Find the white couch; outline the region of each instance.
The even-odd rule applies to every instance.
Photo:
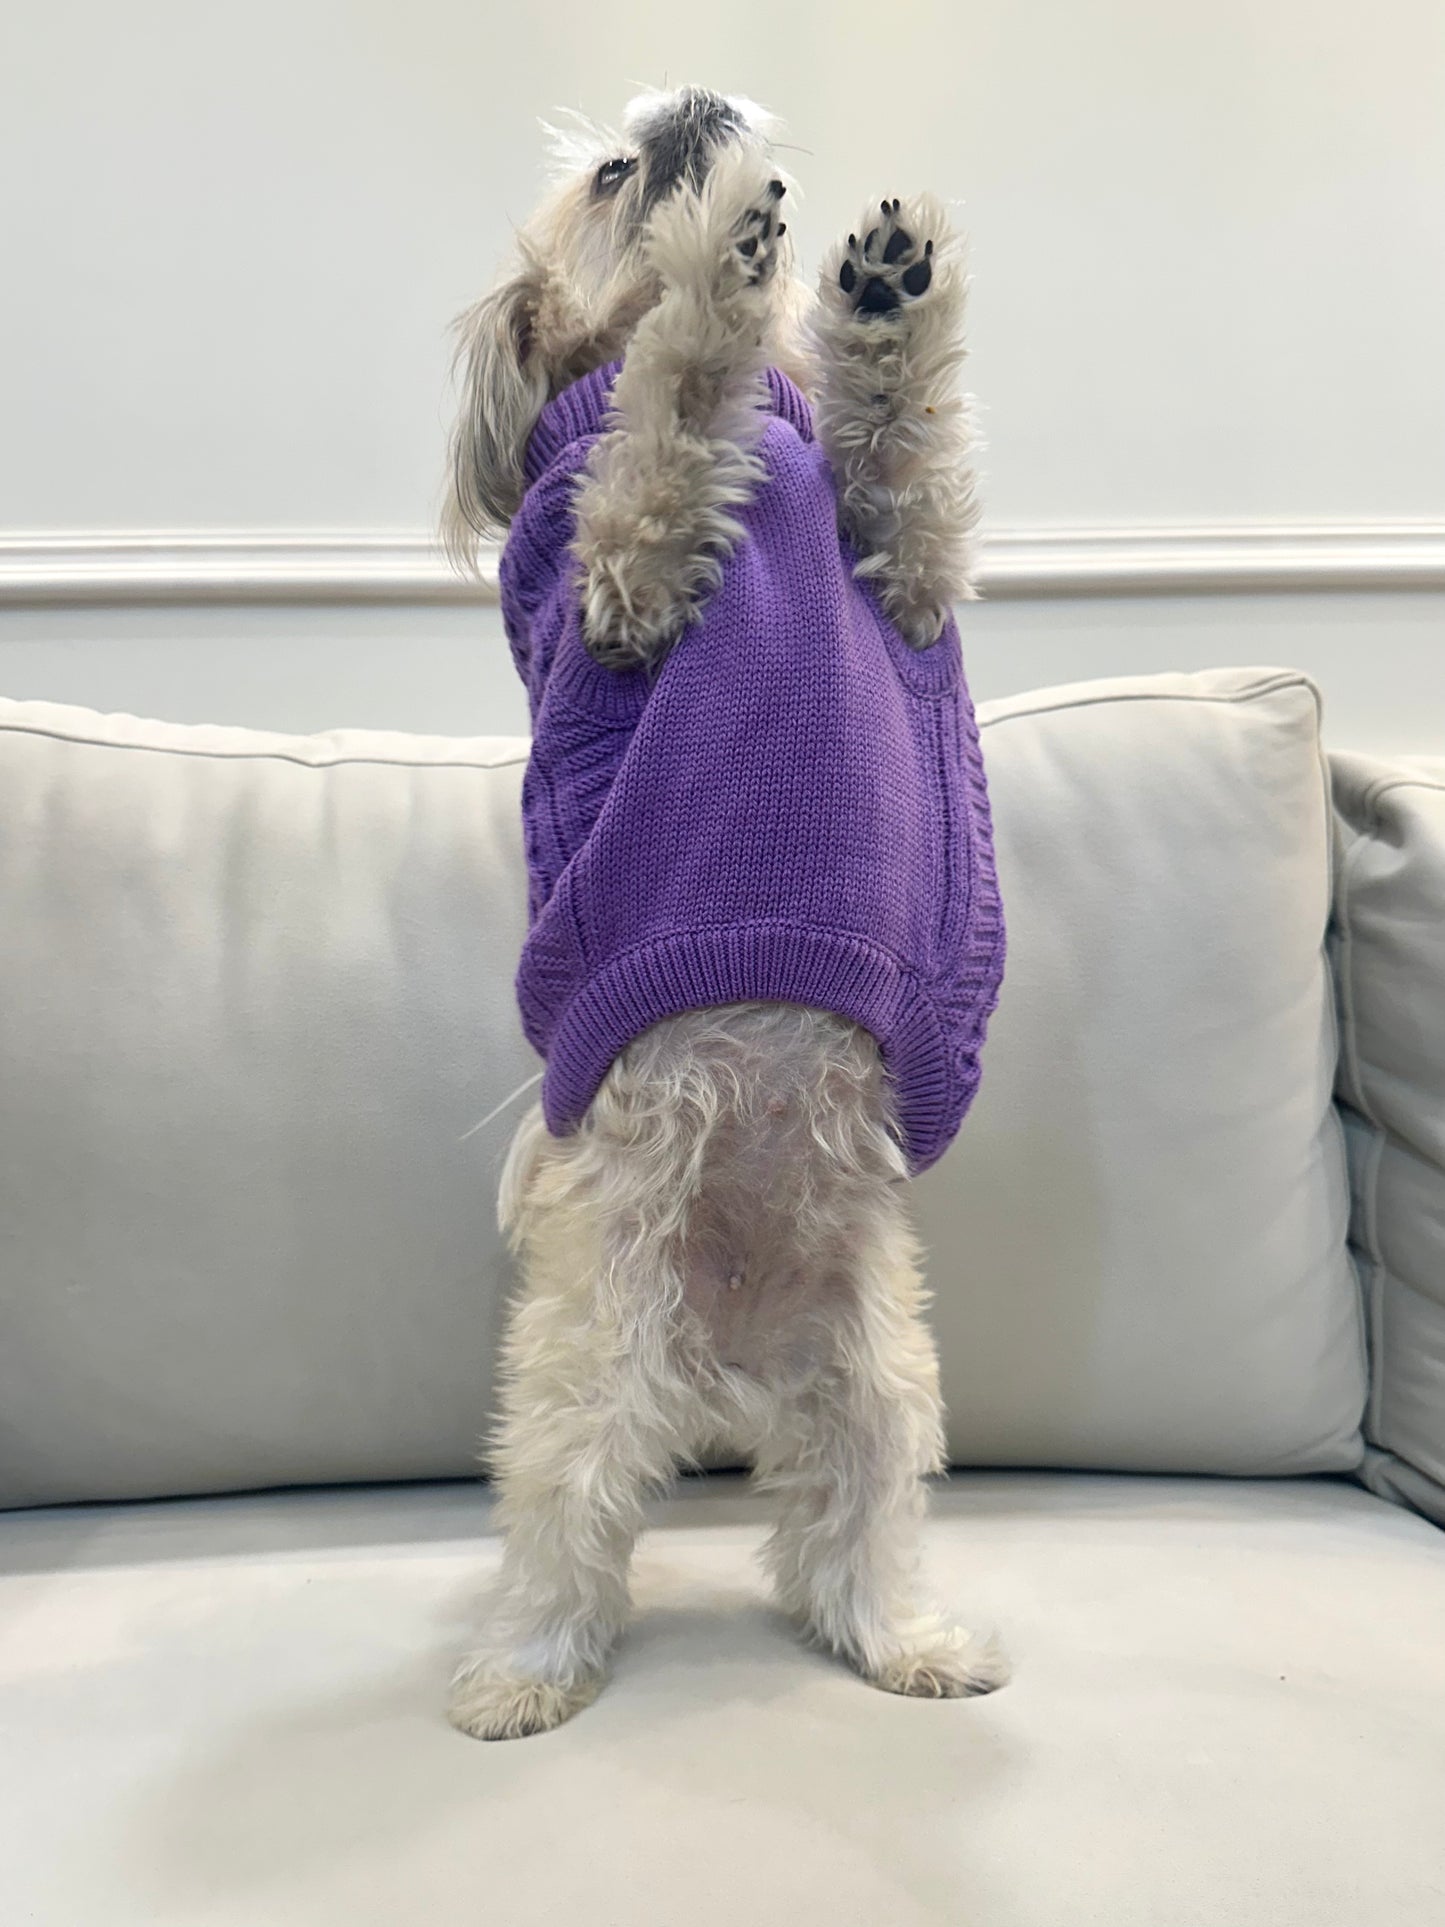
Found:
[[[510,1116],[471,1128],[533,1071],[509,992],[524,915],[516,808],[526,743],[346,732],[299,740],[0,702],[0,1506],[0,1921],[59,1927],[313,1927],[320,1923],[812,1923],[888,1927],[1437,1927],[1445,1912],[1445,765],[1322,756],[1315,691],[1291,671],[1234,670],[1050,690],[983,709],[1011,956],[979,1101],[954,1151],[919,1185],[958,1472],[936,1494],[927,1551],[940,1590],[1014,1652],[1016,1682],[986,1702],[891,1700],[798,1646],[768,1608],[749,1559],[764,1519],[739,1475],[719,1471],[660,1505],[636,1563],[639,1615],[602,1700],[552,1736],[481,1747],[443,1723],[444,1682],[496,1548],[485,1487],[466,1479],[485,1429],[504,1267],[491,1191]]]

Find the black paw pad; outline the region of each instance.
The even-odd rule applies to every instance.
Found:
[[[879,276],[870,276],[855,306],[858,313],[877,315],[891,313],[900,305],[897,291]]]
[[[890,316],[925,293],[933,283],[933,240],[918,241],[900,222],[901,202],[894,199],[880,202],[881,222],[868,230],[861,243],[855,233],[848,236],[847,253],[838,270],[838,287],[856,315],[864,318]]]

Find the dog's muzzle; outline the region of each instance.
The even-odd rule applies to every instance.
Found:
[[[699,187],[718,148],[746,127],[740,112],[725,98],[704,88],[684,88],[638,131],[638,144],[645,161],[645,198],[649,204],[664,197],[684,181]]]

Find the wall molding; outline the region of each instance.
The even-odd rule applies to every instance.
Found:
[[[354,602],[496,602],[497,551],[484,553],[480,581],[466,583],[453,577],[431,538],[421,533],[158,532],[0,534],[0,606],[25,607],[171,603]],[[1258,524],[1002,531],[986,536],[978,581],[988,599],[1346,590],[1445,589],[1445,521],[1401,521],[1326,525]]]

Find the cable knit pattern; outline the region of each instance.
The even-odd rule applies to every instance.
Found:
[[[986,1026],[1002,981],[1004,933],[979,737],[953,618],[930,650],[911,651],[852,572],[854,558],[837,532],[834,487],[803,396],[779,371],[769,371],[770,417],[760,446],[768,477],[739,518],[747,532],[697,625],[688,628],[657,674],[598,666],[582,642],[572,504],[577,478],[606,419],[616,363],[573,384],[547,406],[527,449],[528,492],[511,529],[501,565],[502,609],[514,660],[529,693],[535,737],[522,795],[531,917],[516,984],[525,1031],[546,1062],[541,1101],[554,1134],[576,1127],[617,1053],[651,1023],[682,1010],[759,999],[804,1004],[850,1017],[876,1035],[893,1085],[906,1156],[915,1172],[935,1162],[955,1134],[976,1090]]]

